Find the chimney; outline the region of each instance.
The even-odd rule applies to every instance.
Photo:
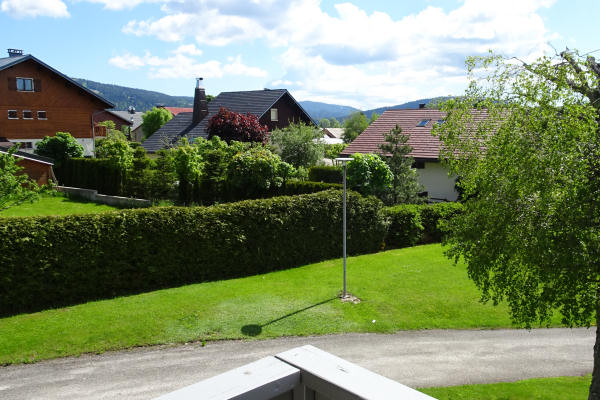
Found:
[[[15,49],[8,49],[7,48],[9,57],[15,57],[22,56],[23,54],[23,50]]]
[[[418,108],[420,109],[424,109],[426,105],[426,103],[419,103]]]
[[[208,108],[206,98],[205,90],[203,84],[203,78],[196,78],[197,82],[195,90],[193,109],[192,121],[193,125],[199,123],[202,119],[208,115]]]

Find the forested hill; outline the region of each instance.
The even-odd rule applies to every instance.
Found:
[[[193,97],[185,96],[172,96],[158,92],[101,83],[79,78],[72,78],[80,84],[97,93],[114,104],[116,110],[127,110],[129,106],[135,107],[136,111],[146,111],[159,104],[174,107],[192,107],[193,103]]]

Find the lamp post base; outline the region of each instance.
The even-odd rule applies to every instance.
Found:
[[[343,294],[344,293],[339,293],[338,296],[340,299],[342,303],[350,303],[357,304],[361,302],[361,300],[357,297],[353,295],[350,293],[346,293],[345,297]]]

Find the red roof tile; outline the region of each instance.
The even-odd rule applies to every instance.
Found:
[[[439,139],[431,134],[433,125],[444,118],[446,114],[442,111],[430,109],[401,109],[386,111],[375,121],[347,147],[342,152],[343,155],[349,155],[355,153],[381,153],[378,146],[384,142],[384,134],[387,133],[397,125],[401,127],[404,134],[410,135],[408,143],[413,149],[410,155],[417,159],[433,159],[437,160],[439,157],[439,148],[440,144]],[[423,120],[431,120],[423,127],[416,127]]]
[[[187,112],[193,112],[193,108],[183,107],[162,107],[170,111],[173,115],[174,116],[180,113]]]

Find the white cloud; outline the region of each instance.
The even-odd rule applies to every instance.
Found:
[[[186,54],[193,52],[197,53],[201,51],[191,44],[192,47],[186,46],[181,46],[173,52],[175,55],[163,58],[155,56],[148,52],[143,56],[132,55],[128,53],[110,58],[108,62],[112,65],[122,69],[138,69],[144,67],[148,67],[148,75],[152,78],[170,79],[203,77],[206,78],[219,78],[229,76],[266,77],[268,72],[257,67],[248,66],[243,63],[241,55],[229,59],[227,63],[222,63],[216,60],[211,60],[204,62],[199,62]]]
[[[3,0],[0,4],[0,10],[14,18],[29,18],[41,16],[54,17],[68,17],[70,16],[65,3],[61,0]]]
[[[176,54],[188,54],[194,56],[198,56],[202,55],[202,50],[198,49],[194,44],[191,44],[187,45],[180,45],[177,49],[173,51]]]
[[[322,11],[320,0],[166,0],[161,9],[165,15],[158,19],[130,21],[122,31],[140,36],[149,35],[164,41],[181,41],[192,37],[197,43],[209,46],[224,46],[232,44],[251,44],[256,41],[282,51],[279,61],[284,71],[282,76],[272,77],[272,85],[286,83],[298,98],[327,99],[368,107],[433,96],[460,93],[465,85],[464,61],[467,56],[487,53],[489,49],[511,56],[539,56],[547,49],[546,41],[551,37],[538,11],[553,4],[555,0],[465,0],[457,4],[457,8],[448,12],[430,5],[417,13],[397,18],[382,12],[368,13],[352,3],[335,4],[332,15]],[[220,67],[222,73],[239,73],[248,76],[263,76],[265,72],[255,67],[247,67],[236,59]]]
[[[105,9],[114,11],[127,9],[131,9],[140,4],[145,3],[162,3],[168,0],[78,0],[81,1],[85,1],[91,3],[103,4]]]

